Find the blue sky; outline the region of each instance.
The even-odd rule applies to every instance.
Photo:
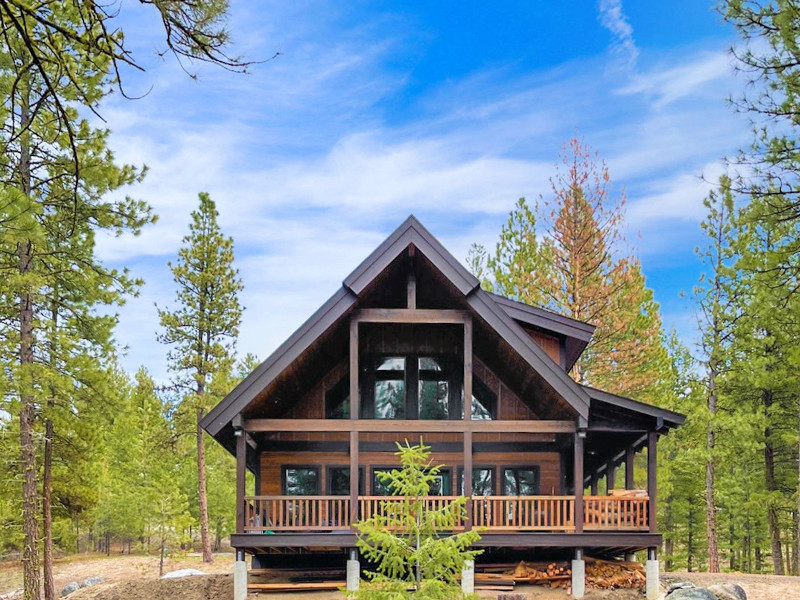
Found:
[[[255,65],[247,76],[204,66],[187,66],[199,76],[190,80],[172,58],[154,55],[162,47],[153,15],[132,3],[123,4],[122,16],[132,48],[148,71],[125,73],[128,94],[151,93],[135,102],[112,96],[101,110],[113,132],[110,142],[119,160],[150,167],[146,181],[124,192],[152,203],[160,221],[138,237],[100,238],[100,255],[111,265],[126,265],[147,281],[140,295],[121,309],[118,340],[129,348],[122,364],[132,372],[142,363],[158,378],[166,378],[165,349],[156,343],[157,318],[154,304],[169,305],[175,292],[166,262],[174,257],[200,191],[209,191],[219,206],[223,230],[234,237],[246,308],[238,350],[265,357],[336,289],[346,275],[411,212],[461,260],[473,241],[492,247],[516,198],[546,195],[561,145],[576,133],[606,160],[616,196],[626,190],[628,235],[663,311],[665,324],[691,343],[695,324],[691,303],[679,293],[691,290],[701,270],[694,255],[707,185],[701,177],[714,181],[722,171],[722,159],[749,141],[747,120],[729,110],[725,99],[740,92],[744,83],[734,75],[728,51],[735,35],[706,1],[461,2],[261,2],[232,1],[230,27],[237,51],[256,61],[280,52],[278,59]]]

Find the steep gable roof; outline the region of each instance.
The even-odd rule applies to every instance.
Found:
[[[494,296],[481,289],[479,281],[429,233],[412,214],[345,279],[341,288],[289,338],[235,388],[204,418],[202,425],[210,434],[216,436],[301,354],[311,346],[315,340],[349,313],[357,304],[358,296],[402,253],[412,245],[430,261],[465,299],[470,308],[502,337],[575,411],[584,422],[588,418],[590,399],[585,390],[560,368],[508,313]]]

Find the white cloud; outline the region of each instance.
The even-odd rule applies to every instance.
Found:
[[[639,51],[635,43],[633,35],[633,29],[623,11],[621,0],[599,0],[598,7],[600,23],[614,35],[614,41],[612,45],[612,51],[620,60],[623,67],[630,69],[635,67],[639,55]]]

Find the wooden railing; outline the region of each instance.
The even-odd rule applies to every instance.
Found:
[[[648,530],[648,497],[585,496],[584,500],[585,504],[584,515],[584,529],[591,530],[626,531]]]
[[[485,497],[473,497],[473,525],[491,531],[574,531],[574,496],[487,496]]]
[[[350,498],[346,496],[258,496],[245,498],[245,532],[284,531],[333,530],[346,530],[350,528]]]
[[[254,496],[245,498],[245,533],[350,530],[350,496]],[[573,532],[575,528],[575,496],[486,496],[471,498],[473,525],[486,533],[515,531],[526,532]],[[648,531],[648,497],[585,496],[584,501],[584,530],[623,531]],[[367,518],[400,502],[400,498],[381,496],[360,496],[358,504],[359,518]],[[432,510],[440,509],[456,500],[456,496],[432,496],[425,498],[426,506]],[[462,529],[465,523],[459,522],[455,529]]]

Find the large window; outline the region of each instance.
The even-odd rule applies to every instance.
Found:
[[[423,419],[434,420],[463,419],[463,365],[455,359],[438,356],[405,355],[401,356],[385,356],[369,359],[362,365],[360,386],[362,397],[360,413],[363,419]],[[472,420],[491,420],[497,418],[497,400],[495,394],[477,378],[473,377],[473,392],[471,400]],[[349,377],[345,377],[327,391],[325,397],[325,417],[331,419],[348,419],[350,412],[349,391]]]
[[[320,483],[319,468],[315,466],[284,466],[282,469],[282,482],[283,494],[291,496],[298,495],[306,496],[319,495],[320,489]]]
[[[434,496],[447,496],[452,495],[452,471],[448,468],[444,468],[440,470],[430,488],[429,495]],[[385,472],[391,471],[397,467],[374,467],[372,473],[372,494],[379,496],[388,496],[395,495],[396,491],[391,488],[388,483],[383,481],[379,474]]]
[[[472,496],[489,496],[494,495],[494,467],[475,467],[472,472]],[[464,471],[461,467],[459,470],[459,488],[464,495]]]
[[[520,496],[537,495],[539,492],[539,469],[537,465],[532,467],[503,467],[503,486],[504,494],[510,496]]]
[[[327,468],[327,480],[328,494],[345,496],[350,494],[350,467],[333,466]],[[364,484],[363,469],[359,468],[359,494],[363,496],[364,490]]]

